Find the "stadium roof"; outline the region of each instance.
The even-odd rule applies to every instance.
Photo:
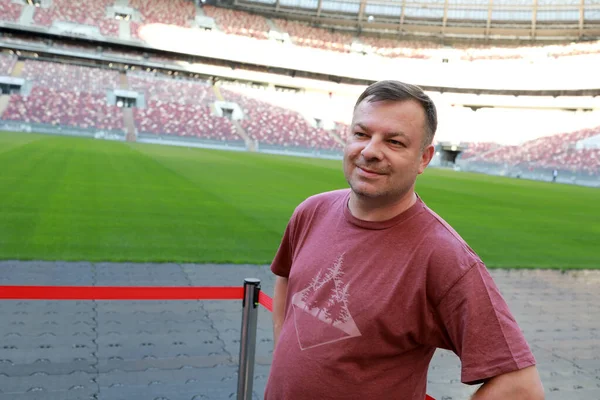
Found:
[[[600,37],[600,0],[426,0],[421,1],[409,0],[232,0],[217,0],[219,5],[230,6],[266,13],[284,18],[289,17],[300,19],[325,26],[335,26],[363,32],[426,35],[440,37],[501,39],[548,40],[569,40],[592,39]]]

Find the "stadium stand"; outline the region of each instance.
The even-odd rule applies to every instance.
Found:
[[[132,37],[139,38],[139,30],[143,25],[156,23],[160,24],[173,25],[184,27],[190,27],[196,15],[196,10],[193,2],[182,0],[129,0],[129,6],[139,11],[141,23],[131,22],[130,26]]]
[[[311,126],[305,117],[293,110],[276,106],[263,100],[252,98],[246,95],[234,92],[232,88],[227,89],[223,88],[221,92],[226,100],[238,103],[245,114],[242,125],[247,134],[253,139],[263,144],[274,145],[285,147],[296,147],[327,150],[341,149],[343,147],[324,129]],[[261,91],[257,90],[256,94],[260,95]]]
[[[477,142],[473,143],[467,143],[467,149],[461,153],[461,158],[464,160],[472,158],[482,154],[486,153],[494,148],[500,146],[496,143],[488,142]]]
[[[87,92],[63,91],[54,88],[34,87],[28,97],[12,94],[8,107],[2,116],[5,120],[61,126],[103,130],[124,130],[123,118],[119,108],[107,104],[105,95]]]
[[[299,46],[316,48],[326,50],[346,53],[350,53],[353,39],[352,34],[343,33],[309,26],[300,22],[281,19],[272,19],[280,31],[288,33],[293,43]]]
[[[362,36],[359,41],[368,48],[367,52],[390,58],[404,57],[422,59],[427,59],[432,57],[436,50],[442,48],[443,46],[430,42],[421,41],[415,42],[386,38],[381,38]]]
[[[27,60],[24,68],[22,72],[22,77],[31,81],[37,86],[55,89],[59,91],[74,92],[104,93],[108,89],[113,89],[118,88],[119,78],[118,72],[109,70],[59,63],[41,61]]]
[[[131,89],[137,91],[143,92],[148,99],[156,99],[166,103],[179,103],[191,105],[201,103],[209,104],[217,99],[208,81],[178,79],[168,76],[158,76],[154,74],[143,72],[130,72],[128,75],[128,81]]]
[[[13,21],[13,22],[18,20],[22,12],[23,4],[14,3],[9,0],[2,0],[0,3],[0,20],[9,21]]]
[[[551,45],[551,46],[508,44],[502,46],[486,44],[470,43],[447,46],[435,41],[415,40],[366,36],[355,37],[351,34],[310,26],[304,23],[285,19],[275,18],[273,22],[280,32],[289,34],[292,41],[295,45],[347,53],[352,51],[352,43],[356,42],[366,48],[367,52],[391,58],[405,57],[409,58],[426,59],[440,56],[439,52],[455,51],[459,59],[467,61],[486,60],[506,60],[523,59],[537,57],[558,57],[587,54],[600,54],[600,41]],[[202,8],[207,16],[214,18],[220,29],[225,33],[250,37],[258,39],[268,39],[269,25],[267,21],[263,16],[246,12],[221,8],[206,5]],[[188,10],[185,18],[173,21],[161,20],[162,23],[183,26],[189,26],[189,22],[181,22],[194,18]],[[139,24],[132,22],[132,34],[138,30]]]
[[[17,60],[16,56],[0,53],[0,75],[9,75],[13,68]]]
[[[27,60],[22,71],[21,77],[31,82],[33,86],[30,93],[26,96],[22,94],[12,94],[7,108],[2,116],[5,120],[89,129],[110,130],[123,130],[123,117],[119,108],[107,103],[106,90],[118,88],[118,72],[101,69],[40,61]]]
[[[504,45],[473,43],[454,43],[450,46],[434,40],[407,40],[391,37],[356,36],[348,33],[310,26],[304,23],[280,18],[272,19],[271,28],[265,17],[257,14],[205,5],[202,9],[206,16],[212,17],[223,33],[245,36],[263,40],[269,38],[269,31],[273,28],[283,33],[288,33],[293,44],[304,47],[309,47],[338,52],[348,53],[352,51],[354,43],[358,45],[355,49],[365,49],[367,53],[393,58],[399,57],[422,59],[438,58],[450,51],[463,61],[491,60],[510,60],[544,58],[554,58],[587,54],[600,54],[600,41],[560,44],[546,46],[536,45],[508,44]],[[107,8],[115,4],[113,0],[102,0],[98,2],[72,3],[65,0],[54,0],[49,8],[37,7],[33,19],[35,24],[49,27],[55,22],[67,22],[96,27],[103,36],[119,37],[119,22],[108,15]],[[193,2],[182,0],[169,1],[165,0],[131,0],[128,5],[139,13],[139,20],[128,21],[132,38],[140,39],[139,31],[145,25],[157,23],[188,28],[192,26],[197,12]],[[0,0],[0,19],[17,22],[23,5],[14,3],[9,0]]]
[[[270,29],[264,17],[240,11],[230,10],[215,7],[207,5],[202,8],[206,15],[214,19],[216,23],[224,33],[250,37],[258,39],[268,39],[268,33]]]
[[[543,137],[528,141],[518,146],[502,146],[486,151],[481,152],[477,155],[469,155],[465,158],[471,161],[480,161],[502,165],[519,166],[526,168],[554,168],[573,171],[583,171],[590,174],[596,174],[600,172],[600,161],[598,157],[598,149],[576,149],[574,145],[581,140],[600,134],[600,126],[594,128],[584,129],[572,132]]]
[[[240,137],[236,135],[235,128],[231,122],[225,118],[211,115],[211,110],[209,106],[205,104],[191,105],[172,103],[166,103],[159,100],[150,100],[145,109],[134,109],[134,116],[138,132],[159,135],[171,135],[223,141],[239,141]]]
[[[231,121],[226,118],[213,115],[211,108],[211,104],[216,98],[209,83],[205,81],[177,80],[171,77],[164,77],[156,76],[151,73],[137,72],[128,74],[128,81],[131,90],[143,93],[146,99],[146,108],[134,108],[134,118],[138,132],[156,135],[171,135],[223,141],[238,141],[242,140],[236,133],[235,128]]]
[[[596,175],[600,173],[600,149],[567,149],[562,152],[555,155],[551,158],[548,158],[532,163],[532,167],[563,170],[576,171],[586,173],[589,175]]]
[[[37,7],[33,19],[35,24],[48,27],[57,22],[67,22],[99,28],[98,29],[101,35],[112,37],[118,37],[119,31],[119,26],[118,22],[107,15],[107,7],[114,4],[114,0],[98,0],[87,2],[74,2],[67,0],[53,0],[48,8]]]

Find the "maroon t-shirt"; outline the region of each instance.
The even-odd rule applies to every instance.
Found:
[[[483,263],[454,230],[420,200],[402,214],[384,222],[366,222],[353,217],[348,208],[349,190],[339,190],[314,196],[302,203],[293,214],[271,268],[275,274],[289,279],[284,321],[274,356],[265,395],[266,400],[331,399],[424,399],[428,366],[436,348],[451,349],[462,361],[462,381],[469,384],[478,383],[497,375],[534,365],[535,360],[517,324]]]

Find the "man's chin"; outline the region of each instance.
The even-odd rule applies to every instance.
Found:
[[[354,194],[359,197],[367,198],[371,198],[373,199],[382,197],[386,193],[383,193],[375,188],[367,187],[363,185],[351,185],[351,189]]]

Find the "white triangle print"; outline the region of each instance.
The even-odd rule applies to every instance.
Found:
[[[323,274],[321,270],[306,288],[292,296],[292,305],[297,336],[300,348],[304,350],[360,336],[361,334],[348,308],[350,294],[349,285],[344,283],[342,278],[344,274],[342,270],[343,262],[343,253],[330,268]]]

